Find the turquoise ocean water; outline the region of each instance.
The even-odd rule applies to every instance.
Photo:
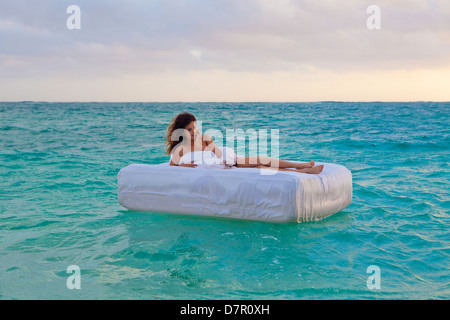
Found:
[[[339,102],[301,103],[64,103],[20,102],[0,104],[0,299],[450,299],[450,264],[449,127],[450,103],[345,103]],[[117,172],[131,163],[155,164],[168,161],[163,145],[167,126],[173,116],[184,111],[190,112],[202,121],[202,130],[231,128],[280,130],[280,159],[328,162],[345,165],[353,174],[353,202],[348,208],[324,220],[298,224],[279,224],[151,213],[130,212],[119,205],[117,199]],[[67,289],[69,265],[78,265],[81,271],[81,289]],[[367,284],[371,264],[380,267],[380,289],[370,289]]]

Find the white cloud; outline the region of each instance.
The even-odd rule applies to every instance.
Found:
[[[201,60],[201,59],[203,55],[203,51],[198,49],[193,49],[191,50],[190,51],[190,52],[196,59]]]

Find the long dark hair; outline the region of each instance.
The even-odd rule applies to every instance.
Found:
[[[194,115],[188,112],[184,112],[174,117],[168,127],[167,131],[167,135],[165,143],[166,147],[166,153],[164,154],[170,155],[174,147],[178,144],[183,141],[183,136],[178,134],[178,140],[172,138],[173,132],[178,129],[183,129],[189,124],[194,121],[197,121]]]

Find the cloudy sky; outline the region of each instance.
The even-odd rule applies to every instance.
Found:
[[[446,0],[237,0],[23,0],[0,0],[0,101],[40,100],[45,101],[318,101],[330,100],[351,101],[450,101],[450,1]],[[68,30],[67,21],[71,16],[66,10],[71,4],[80,7],[80,29]],[[366,9],[375,3],[380,9],[380,29],[368,29],[367,20],[374,17]]]

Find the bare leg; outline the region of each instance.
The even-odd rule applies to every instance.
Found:
[[[314,161],[310,161],[306,163],[298,163],[281,160],[264,156],[252,156],[248,157],[238,157],[236,167],[254,167],[262,165],[271,167],[280,168],[292,168],[297,169],[310,168],[314,167],[315,163]]]
[[[313,174],[318,174],[322,172],[324,165],[321,165],[310,168],[294,169],[295,170],[284,168],[273,168],[269,166],[262,165],[251,167],[253,168],[268,169],[273,170],[285,171],[294,172],[304,173]]]
[[[311,168],[308,168],[298,169],[295,171],[302,173],[317,174],[321,173],[324,167],[324,165],[317,165],[319,166],[315,166]]]

